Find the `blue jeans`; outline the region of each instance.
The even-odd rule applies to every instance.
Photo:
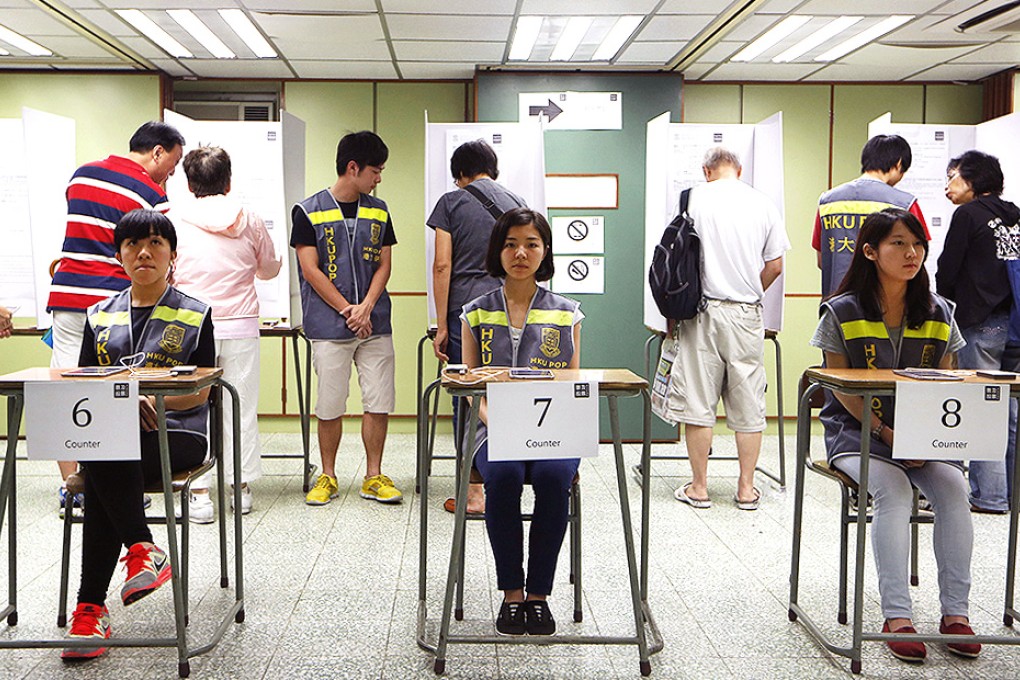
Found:
[[[1014,486],[1013,477],[1015,466],[1015,451],[1018,414],[1018,404],[1016,399],[1010,399],[1009,435],[1006,456],[1006,468],[1007,496],[1012,504]],[[1003,358],[1003,370],[1015,372],[1020,372],[1020,344],[1007,344]]]
[[[570,489],[579,466],[579,459],[489,462],[486,441],[477,452],[474,463],[484,479],[486,498],[485,521],[495,560],[498,590],[511,590],[525,588],[530,594],[547,595],[551,593],[558,558],[567,527]],[[533,488],[535,499],[529,536],[529,557],[526,583],[523,566],[523,527],[521,500],[526,474]]]
[[[1008,313],[992,314],[984,321],[961,331],[968,345],[958,352],[960,368],[971,369],[1003,369],[1003,356],[1006,344],[1009,317]],[[970,500],[973,505],[985,510],[996,511],[1008,510],[1006,463],[1002,461],[970,461],[969,466],[969,476],[971,492]]]

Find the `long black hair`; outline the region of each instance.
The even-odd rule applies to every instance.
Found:
[[[890,233],[897,223],[901,223],[922,242],[924,253],[917,273],[907,284],[904,314],[907,326],[915,329],[931,318],[933,311],[929,277],[924,266],[929,250],[928,238],[923,227],[917,217],[909,212],[898,208],[887,208],[866,218],[860,230],[851,264],[839,287],[830,297],[848,293],[856,294],[868,318],[882,318],[880,298],[881,287],[876,263],[865,256],[863,246],[868,245],[877,251],[879,245]]]

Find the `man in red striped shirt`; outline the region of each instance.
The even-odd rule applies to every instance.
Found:
[[[64,242],[58,267],[53,277],[47,310],[52,313],[53,368],[77,367],[84,330],[86,309],[91,305],[129,287],[130,280],[115,256],[113,231],[121,217],[132,210],[142,208],[167,212],[169,205],[164,189],[160,186],[174,171],[182,156],[185,140],[177,129],[163,122],[151,121],[142,125],[131,138],[127,156],[112,155],[103,160],[85,164],[75,171],[66,190],[68,213]],[[60,462],[63,479],[76,470],[74,462]]]

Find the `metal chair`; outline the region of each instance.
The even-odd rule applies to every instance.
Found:
[[[810,444],[806,443],[805,467],[812,472],[839,483],[841,498],[840,521],[840,562],[838,623],[847,624],[849,526],[859,521],[855,503],[859,502],[857,482],[848,475],[832,465],[825,459],[816,460],[811,457]],[[917,586],[919,582],[918,571],[918,556],[919,524],[933,524],[935,518],[929,514],[923,515],[919,513],[920,494],[917,488],[913,486],[913,507],[911,519],[911,544],[910,581],[912,586]],[[814,387],[808,397],[811,410],[816,412],[824,406],[824,391],[818,387]],[[801,376],[798,393],[798,401],[802,398],[809,385],[805,375]],[[867,522],[871,523],[872,519],[870,512],[867,517]]]
[[[182,587],[184,607],[184,619],[187,624],[189,603],[188,596],[189,531],[189,497],[191,485],[214,467],[215,461],[211,457],[201,465],[175,473],[172,478],[171,488],[175,494],[179,494],[181,509],[181,517],[178,523],[181,531],[181,556],[182,572],[180,576]],[[69,580],[69,568],[72,524],[82,524],[83,518],[74,516],[71,505],[75,494],[69,489],[65,497],[60,590],[57,622],[57,626],[62,628],[66,626],[67,618],[67,603]],[[148,524],[168,524],[166,515],[145,515]],[[145,488],[145,493],[163,494],[162,480],[158,480]],[[167,508],[167,513],[174,512],[174,508]]]

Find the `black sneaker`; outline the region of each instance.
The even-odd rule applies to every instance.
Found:
[[[525,603],[525,610],[526,630],[529,635],[551,635],[555,633],[556,627],[555,622],[546,601],[542,600],[530,600]]]
[[[496,629],[499,634],[506,635],[524,635],[526,631],[524,603],[518,602],[508,602],[504,601],[501,606],[496,622]]]

